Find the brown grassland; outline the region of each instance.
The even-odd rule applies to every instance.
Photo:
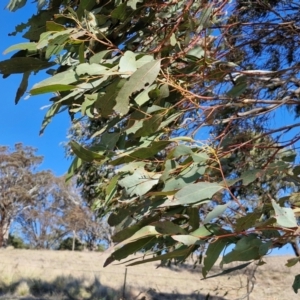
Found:
[[[207,280],[202,280],[201,268],[198,264],[194,269],[192,261],[184,265],[157,268],[158,263],[152,263],[126,268],[123,264],[113,265],[103,268],[103,264],[108,254],[98,253],[60,251],[42,251],[8,249],[0,251],[0,299],[21,299],[25,300],[42,299],[107,300],[134,299],[145,300],[184,299],[188,300],[203,299],[254,299],[273,300],[296,299],[298,295],[293,292],[292,285],[294,276],[299,273],[299,265],[289,268],[284,265],[288,257],[266,257],[267,264],[258,267],[253,263],[247,267],[227,274],[219,267],[215,267],[209,274]],[[222,276],[213,276],[222,272]],[[229,267],[238,266],[236,264]]]

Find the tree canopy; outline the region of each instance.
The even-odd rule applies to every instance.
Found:
[[[117,229],[112,239],[115,244],[105,266],[141,250],[146,254],[126,264],[131,265],[157,260],[181,262],[193,252],[199,253],[199,260],[203,265],[202,271],[204,278],[222,254],[222,265],[235,261],[257,261],[262,265],[264,256],[274,248],[291,242],[297,250],[299,202],[298,127],[300,83],[299,70],[300,3],[296,1],[211,0],[132,0],[74,1],[56,0],[50,1],[38,0],[38,11],[25,23],[17,25],[11,36],[22,32],[26,42],[9,47],[4,53],[15,51],[12,57],[0,62],[0,72],[4,77],[19,73],[24,74],[14,99],[17,104],[28,88],[28,77],[45,69],[49,77],[30,88],[29,96],[52,93],[51,104],[41,127],[41,134],[57,113],[67,109],[73,122],[69,152],[74,158],[67,175],[68,179],[77,174],[85,195],[100,217],[107,216],[109,225]],[[6,8],[13,12],[25,5],[27,0],[11,0]],[[296,251],[297,257],[286,262],[288,267],[298,263],[300,252]],[[300,274],[292,284],[296,293],[300,287]],[[229,245],[234,245],[233,250],[224,252]],[[289,118],[282,120],[281,114],[286,114]]]

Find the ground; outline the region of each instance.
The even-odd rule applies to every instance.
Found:
[[[65,299],[88,300],[118,300],[122,299],[137,300],[173,300],[180,299],[184,300],[209,299],[219,300],[224,299],[241,299],[288,300],[298,298],[292,289],[293,277],[299,273],[299,265],[289,268],[284,265],[289,257],[283,256],[269,257],[264,260],[268,263],[258,267],[254,273],[256,266],[253,262],[245,269],[238,270],[227,274],[219,267],[215,267],[209,274],[207,279],[203,280],[201,273],[201,266],[193,267],[193,260],[182,266],[158,267],[158,263],[151,263],[127,268],[122,264],[116,264],[103,268],[103,263],[109,254],[97,253],[61,251],[42,251],[9,249],[0,251],[0,299],[16,299],[31,300],[35,299],[54,300]],[[214,275],[224,272],[220,277]],[[236,264],[229,267],[238,266]]]

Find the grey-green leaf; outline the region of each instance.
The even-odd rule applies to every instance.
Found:
[[[227,203],[223,205],[218,205],[210,212],[208,214],[205,219],[204,218],[203,224],[207,224],[208,223],[215,218],[216,218],[222,214],[223,214],[223,213],[227,208],[230,203],[229,201],[228,203]]]
[[[206,251],[206,255],[204,259],[204,265],[202,269],[202,274],[205,278],[206,277],[208,273],[214,265],[223,250],[228,243],[229,242],[225,239],[218,239],[217,241],[210,243]]]
[[[272,205],[274,209],[275,213],[275,217],[279,226],[290,228],[294,227],[298,227],[297,222],[293,209],[285,207],[280,207],[272,198]]]
[[[168,205],[182,205],[196,203],[207,199],[211,199],[214,194],[223,189],[223,187],[218,184],[214,183],[204,182],[200,182],[195,184],[190,184],[186,186],[179,191],[175,194],[175,200],[168,203]]]
[[[114,110],[121,115],[125,115],[129,110],[129,105],[131,95],[134,93],[144,89],[149,85],[151,85],[156,79],[159,73],[160,69],[160,60],[156,60],[145,64],[135,72],[132,75],[119,92],[116,98],[116,104]]]

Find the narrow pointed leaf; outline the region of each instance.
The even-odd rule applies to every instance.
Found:
[[[90,162],[97,160],[101,160],[105,159],[105,156],[101,154],[91,151],[82,146],[75,141],[74,140],[69,143],[71,148],[75,155],[82,159],[83,161]]]
[[[203,277],[206,277],[208,273],[214,265],[221,254],[225,247],[228,243],[228,241],[229,240],[220,238],[217,241],[210,243],[206,251],[206,255],[204,259],[204,265],[202,269],[202,273]]]

